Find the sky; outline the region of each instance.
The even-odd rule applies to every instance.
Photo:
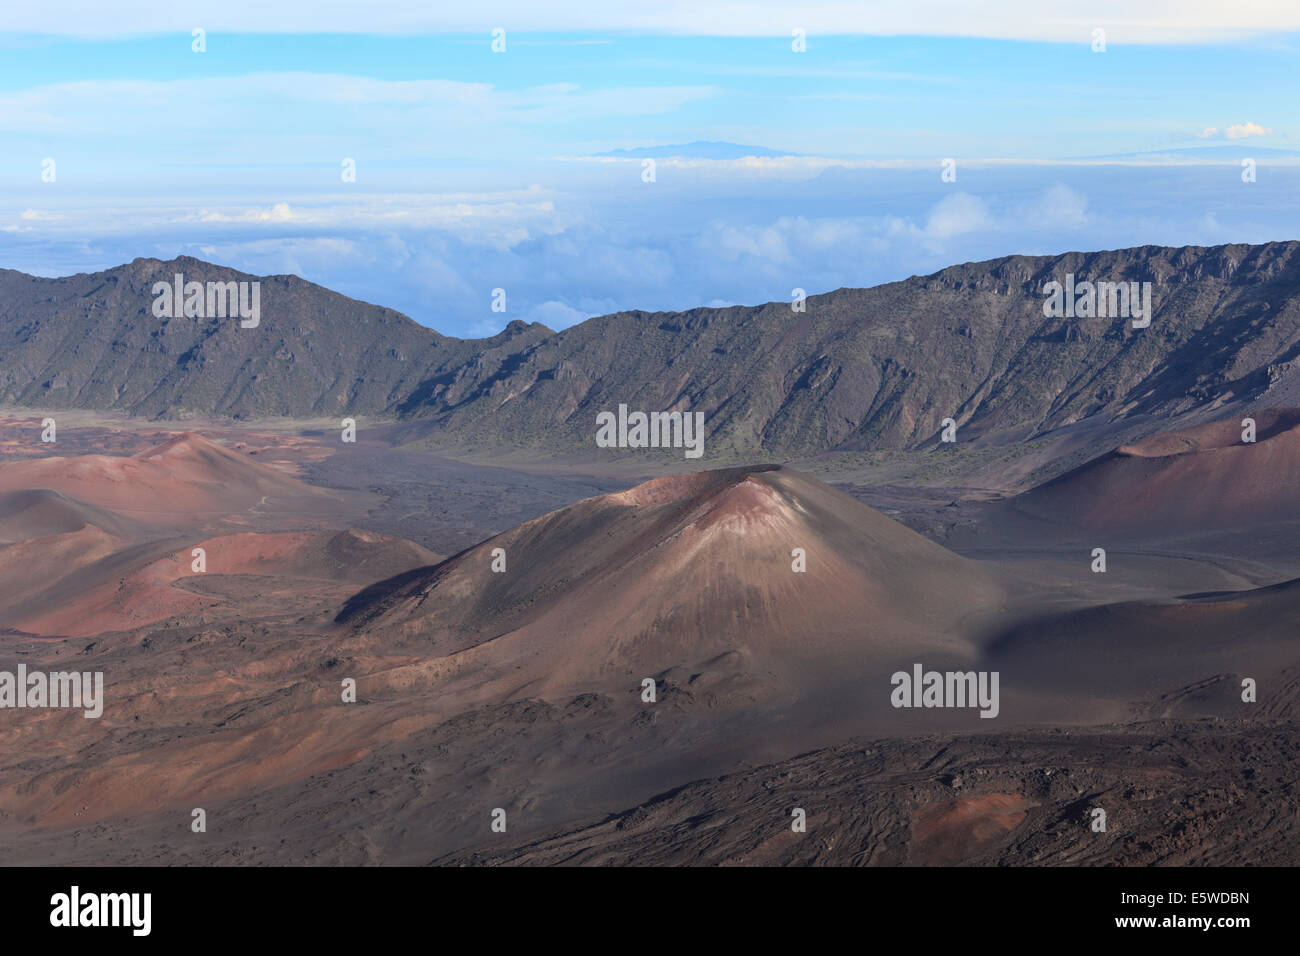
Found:
[[[488,336],[516,318],[562,328],[603,312],[762,302],[927,274],[947,265],[1011,254],[1300,238],[1299,3],[1034,2],[790,3],[437,3],[347,2],[97,3],[52,1],[8,8],[0,22],[0,266],[49,277],[105,269],[142,256],[191,255],[259,274],[294,273],[351,296],[394,308],[450,336]],[[505,312],[493,311],[494,289],[504,289]]]

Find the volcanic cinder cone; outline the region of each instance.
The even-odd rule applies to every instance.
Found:
[[[48,489],[90,506],[108,509],[141,520],[191,519],[203,515],[224,515],[247,510],[328,513],[343,495],[312,487],[273,467],[261,463],[193,433],[186,433],[132,457],[97,455],[40,458],[0,465],[0,492]]]
[[[79,531],[0,548],[0,572],[21,585],[0,600],[0,623],[34,634],[79,637],[142,626],[219,605],[262,614],[280,605],[284,592],[310,604],[312,584],[345,583],[355,587],[364,582],[427,564],[437,556],[408,541],[367,531],[247,532],[194,541],[176,539],[128,546],[89,526]],[[191,569],[191,548],[203,548],[207,569],[200,575]],[[229,596],[222,591],[233,587],[253,593]],[[230,576],[250,576],[255,579],[242,586]]]
[[[730,469],[656,479],[626,491],[585,500],[501,534],[439,565],[382,583],[356,595],[339,614],[339,622],[385,639],[428,643],[454,675],[477,678],[495,697],[633,685],[643,677],[667,674],[689,680],[740,673],[803,695],[823,685],[868,675],[887,684],[887,662],[971,657],[970,618],[998,593],[981,569],[840,492],[787,468],[768,467]],[[795,571],[796,548],[806,557],[806,571]]]
[[[1069,523],[1081,528],[1146,537],[1197,534],[1208,530],[1242,528],[1300,520],[1300,409],[1270,409],[1255,413],[1256,442],[1242,442],[1242,417],[1185,430],[1161,434],[1135,444],[1123,446],[1013,500],[1012,507],[1022,514]]]
[[[260,588],[274,594],[273,578],[287,590],[330,584],[329,607],[357,586],[438,560],[436,555],[408,541],[361,530],[318,529],[212,535],[204,532],[223,526],[316,525],[355,496],[315,488],[275,468],[188,432],[133,457],[94,455],[44,458],[0,465],[0,573],[7,584],[0,596],[0,626],[43,636],[81,637],[146,625],[221,605],[251,616],[282,602],[257,594]],[[201,573],[191,569],[194,548],[204,549],[205,563]],[[259,581],[230,582],[232,576],[258,577]]]
[[[111,535],[126,538],[138,532],[131,522],[108,509],[97,507],[46,487],[0,493],[0,543],[17,542],[77,531],[90,526]]]

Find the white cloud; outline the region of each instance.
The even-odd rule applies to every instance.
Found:
[[[184,196],[173,200],[156,199],[126,208],[112,201],[98,202],[52,197],[51,208],[27,208],[18,213],[19,219],[44,224],[53,232],[107,235],[175,231],[227,234],[250,229],[280,235],[285,228],[310,232],[375,230],[387,232],[428,230],[454,236],[472,246],[506,249],[539,235],[562,232],[576,217],[558,212],[552,195],[536,187],[524,190],[441,194],[408,193],[388,194],[338,192],[329,196],[296,196],[266,204],[206,202],[195,210]]]
[[[1025,211],[1027,217],[1037,221],[1050,223],[1065,227],[1081,227],[1087,220],[1087,196],[1063,184],[1056,184],[1048,189],[1042,196],[1029,204]]]
[[[1269,135],[1273,133],[1272,128],[1266,128],[1252,122],[1231,125],[1226,128],[1225,133],[1228,139],[1240,139],[1254,136]]]
[[[197,218],[203,223],[227,223],[272,222],[281,223],[303,219],[299,216],[295,216],[288,202],[279,202],[268,208],[252,209],[236,213],[210,212],[205,209],[200,211]]]
[[[945,239],[988,227],[991,223],[988,211],[984,202],[977,197],[959,192],[946,197],[934,206],[928,218],[925,231],[930,238]]]
[[[786,233],[791,220],[782,220],[770,226],[758,227],[746,225],[740,226],[717,222],[711,224],[706,240],[707,246],[713,250],[715,255],[732,262],[745,258],[761,260],[774,265],[782,265],[790,262],[792,258]]]
[[[1275,131],[1271,128],[1267,128],[1250,121],[1230,125],[1221,131],[1216,127],[1206,127],[1197,137],[1203,139],[1220,139],[1225,138],[1231,140],[1243,139],[1255,136],[1270,135]]]
[[[553,329],[558,330],[569,327],[578,323],[589,317],[587,314],[565,303],[555,300],[549,300],[531,308],[523,320],[529,322],[540,322]]]

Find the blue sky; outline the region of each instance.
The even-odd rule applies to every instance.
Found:
[[[1062,3],[1052,16],[1016,0],[968,15],[963,4],[923,0],[909,6],[819,3],[794,16],[784,4],[667,4],[639,18],[596,4],[488,4],[475,11],[378,2],[359,9],[336,3],[183,5],[166,13],[126,0],[110,18],[92,4],[59,3],[18,12],[0,36],[0,265],[48,276],[101,269],[138,257],[189,254],[260,273],[293,272],[347,294],[394,307],[450,335],[488,335],[515,317],[561,327],[601,312],[789,299],[791,291],[869,285],[965,261],[1012,253],[1297,238],[1300,124],[1296,122],[1300,15],[1285,4],[1248,3],[1231,11],[1191,0],[1175,21],[1161,4]],[[703,160],[667,145],[717,140],[794,154],[766,159]],[[659,147],[654,183],[643,182],[642,160],[600,153]],[[191,27],[205,25],[207,52],[192,52]],[[489,310],[495,287],[507,289],[507,313]],[[491,29],[505,26],[506,51],[493,53]],[[956,159],[956,182],[941,181],[942,159]],[[1256,160],[1256,182],[1242,183],[1242,159]],[[806,30],[806,52],[791,50],[794,28]],[[356,182],[341,181],[344,159],[356,161]],[[1106,51],[1092,50],[1096,28],[1106,30]],[[41,180],[44,160],[54,159],[54,182]]]

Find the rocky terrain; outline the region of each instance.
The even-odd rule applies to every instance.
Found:
[[[0,430],[0,670],[102,673],[104,713],[89,720],[78,709],[0,707],[0,833],[9,863],[143,864],[1274,865],[1298,859],[1296,753],[1300,698],[1300,411],[1290,364],[1297,348],[1297,244],[1203,250],[1135,250],[967,265],[901,284],[814,297],[803,315],[784,306],[597,318],[561,333],[515,325],[490,341],[454,340],[290,277],[266,280],[261,325],[154,319],[140,296],[159,269],[225,277],[215,266],[142,260],[107,274],[52,280],[0,274],[5,413]],[[706,410],[718,463],[584,445],[588,420],[609,403]],[[1038,287],[1058,271],[1157,282],[1153,325],[1043,318]],[[999,676],[997,705],[900,706],[893,691],[914,668]],[[357,442],[343,442],[335,418],[368,415]],[[959,420],[957,443],[936,440],[945,413]],[[58,419],[57,441],[40,440],[47,414]]]

